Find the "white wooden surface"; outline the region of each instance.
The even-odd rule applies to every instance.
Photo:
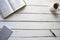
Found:
[[[8,19],[2,19],[1,14],[0,17],[0,30],[5,24],[9,29],[13,30],[13,33],[9,39],[10,40],[60,40],[60,11],[57,12],[57,15],[53,15],[50,11],[50,7],[53,3],[58,2],[60,2],[60,0],[23,0],[26,2],[27,6],[21,10],[20,10],[7,18]],[[56,35],[58,37],[54,37],[48,29],[52,29],[52,30]]]
[[[49,6],[56,2],[60,2],[60,0],[52,0],[54,1],[50,0],[26,0],[24,1],[28,4],[26,5],[45,5]]]

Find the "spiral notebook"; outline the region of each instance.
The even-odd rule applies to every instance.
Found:
[[[4,18],[8,17],[8,16],[16,11],[21,8],[27,5],[25,4],[24,0],[0,0],[0,8],[3,19]]]

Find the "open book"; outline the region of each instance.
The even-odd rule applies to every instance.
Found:
[[[24,0],[0,0],[0,9],[2,13],[2,17],[5,18],[19,9],[25,6]]]

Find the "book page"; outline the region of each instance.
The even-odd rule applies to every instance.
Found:
[[[15,11],[23,7],[24,5],[25,7],[25,4],[23,0],[8,0],[14,11]]]
[[[2,12],[0,8],[0,10],[0,15]]]
[[[13,11],[7,0],[0,0],[0,8],[2,12],[3,17],[5,17],[12,13]]]

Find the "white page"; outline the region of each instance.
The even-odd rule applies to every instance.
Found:
[[[7,0],[0,0],[0,8],[2,12],[3,17],[5,17],[12,13],[13,11]]]
[[[23,7],[24,5],[25,7],[25,4],[23,0],[8,0],[10,4],[14,10],[15,11]]]
[[[0,10],[0,15],[2,12],[0,8]]]

